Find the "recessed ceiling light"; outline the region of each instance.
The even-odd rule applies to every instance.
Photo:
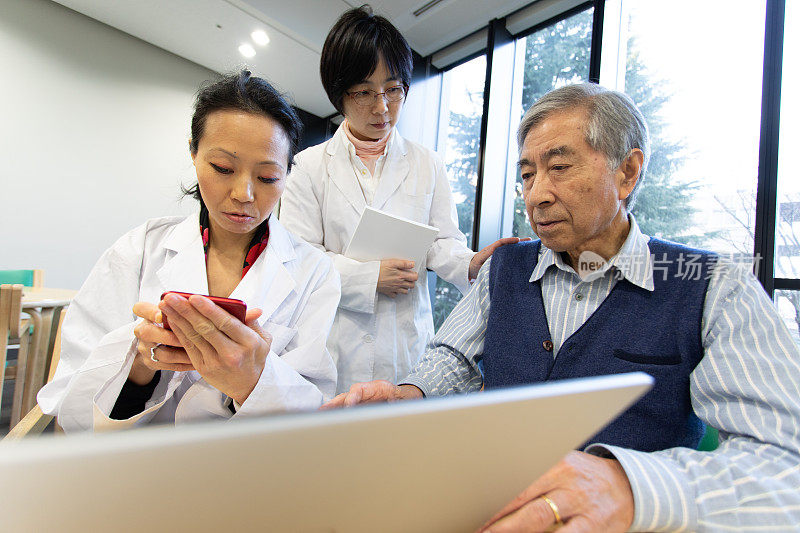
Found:
[[[261,46],[267,45],[270,41],[269,36],[262,30],[255,30],[251,35],[251,37],[255,43]]]
[[[256,51],[255,50],[251,45],[247,44],[241,44],[238,49],[241,54],[245,57],[250,58],[254,57],[256,55]]]

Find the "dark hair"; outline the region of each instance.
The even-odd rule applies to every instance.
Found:
[[[252,76],[250,71],[243,70],[235,74],[226,75],[215,81],[204,84],[197,93],[191,125],[190,149],[193,154],[197,152],[200,141],[203,135],[207,119],[211,113],[228,110],[239,111],[265,116],[275,120],[282,127],[290,141],[289,154],[287,165],[287,174],[291,167],[294,157],[298,151],[303,125],[294,109],[281,94],[265,79]],[[199,188],[196,184],[188,189],[183,188],[183,192],[201,201]]]
[[[407,88],[410,84],[413,62],[411,50],[407,41],[393,25],[384,17],[373,15],[371,7],[366,4],[360,7],[346,11],[337,21],[331,29],[326,39],[321,53],[320,68],[321,81],[331,102],[339,112],[343,112],[342,103],[346,90],[369,77],[375,70],[381,58],[384,60],[391,75],[401,81]]]

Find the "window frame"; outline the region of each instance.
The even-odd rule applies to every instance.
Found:
[[[792,278],[774,278],[774,270],[777,216],[778,166],[784,34],[785,16],[785,0],[767,0],[766,7],[765,34],[762,86],[762,102],[758,181],[756,193],[756,218],[754,240],[754,257],[758,258],[756,275],[772,299],[776,289],[800,290],[800,279]]]

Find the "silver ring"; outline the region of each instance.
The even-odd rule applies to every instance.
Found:
[[[156,344],[150,348],[150,359],[154,362],[159,363],[159,361],[156,356],[155,353],[155,349],[163,345],[162,343],[158,343]]]

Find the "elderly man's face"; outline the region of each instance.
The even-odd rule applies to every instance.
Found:
[[[584,138],[584,126],[587,120],[586,109],[579,109],[553,113],[528,133],[521,152],[519,164],[523,181],[524,198],[532,227],[544,245],[557,252],[567,252],[574,267],[581,252],[589,250],[608,259],[617,252],[626,238],[629,228],[624,201],[635,185],[641,165],[641,154],[637,149],[616,169],[609,169],[608,160],[603,154],[591,148]]]

